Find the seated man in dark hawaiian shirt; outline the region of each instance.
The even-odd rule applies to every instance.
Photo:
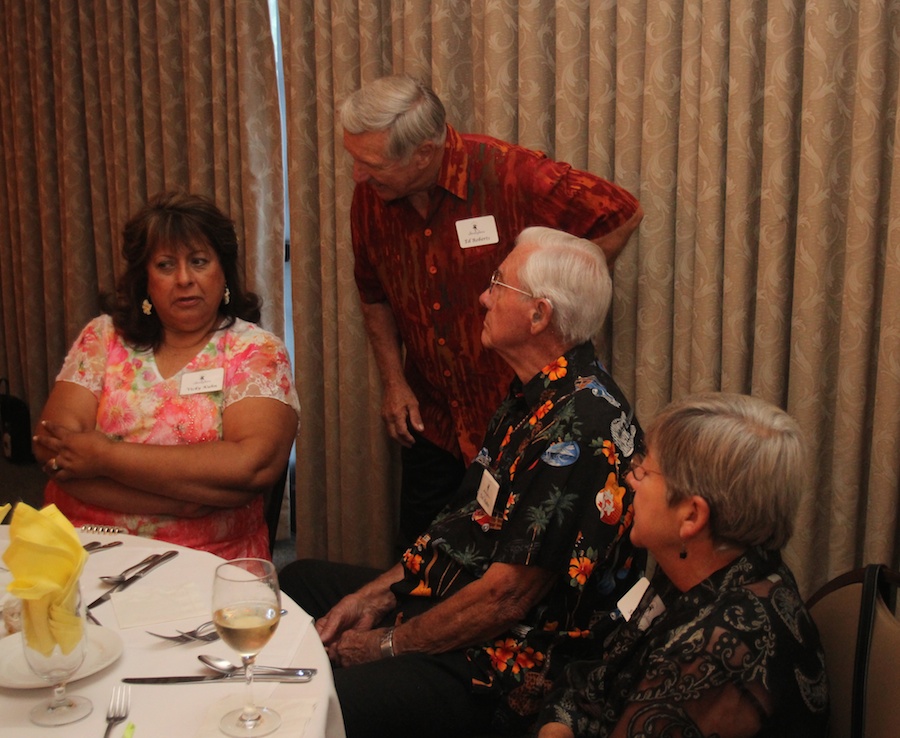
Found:
[[[298,561],[281,571],[281,587],[310,614],[336,668],[334,675],[348,736],[459,736],[492,730],[521,730],[530,723],[552,681],[588,637],[593,613],[611,611],[638,574],[628,534],[632,514],[631,495],[621,480],[641,432],[627,400],[596,358],[591,338],[602,326],[611,298],[611,282],[602,252],[592,243],[546,227],[525,229],[479,299],[486,310],[482,340],[511,366],[518,377],[490,423],[482,450],[468,470],[456,498],[387,572],[324,562]]]

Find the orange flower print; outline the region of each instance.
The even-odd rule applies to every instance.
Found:
[[[568,363],[565,357],[561,357],[554,362],[544,367],[542,371],[551,381],[555,381],[566,376]]]
[[[515,640],[511,638],[504,639],[506,640],[496,642],[494,647],[487,648],[486,652],[490,658],[493,668],[499,672],[503,672],[512,665],[517,654],[517,645]]]
[[[501,443],[501,448],[505,447],[509,442],[513,429],[513,425],[510,425],[507,430],[505,435]]]
[[[542,653],[534,651],[533,647],[528,647],[518,653],[512,670],[514,674],[518,673],[523,670],[527,670],[531,669],[543,662],[544,656]]]
[[[407,550],[403,556],[403,561],[404,565],[411,573],[415,574],[419,572],[423,560],[421,555],[416,554],[409,550]]]
[[[424,582],[420,581],[414,589],[409,593],[413,596],[432,596],[432,591],[431,587],[427,586]]]
[[[609,473],[605,486],[596,494],[596,504],[600,513],[601,521],[607,524],[614,525],[619,521],[623,511],[623,498],[625,493],[625,489],[619,485],[617,476],[614,471]]]
[[[613,442],[609,440],[604,440],[602,446],[601,451],[611,465],[616,465],[618,461],[618,456],[616,448]]]
[[[573,638],[585,638],[591,636],[591,631],[588,629],[575,629],[567,632],[567,636]]]
[[[569,575],[572,581],[569,583],[573,586],[583,586],[591,574],[595,563],[588,558],[583,557],[572,558],[569,567]]]
[[[536,410],[529,420],[529,425],[535,425],[538,420],[542,418],[552,409],[554,405],[552,400],[548,400]]]

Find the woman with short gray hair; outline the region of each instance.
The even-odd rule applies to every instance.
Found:
[[[632,543],[647,549],[659,564],[651,582],[644,579],[620,601],[618,610],[598,622],[590,660],[572,663],[541,713],[539,738],[630,737],[653,735],[690,735],[729,738],[760,736],[825,736],[828,712],[828,690],[819,635],[800,597],[793,575],[781,559],[780,548],[788,541],[805,474],[803,445],[797,423],[779,408],[754,397],[713,392],[690,397],[665,408],[645,433],[646,455],[634,455],[626,480],[635,491]]]

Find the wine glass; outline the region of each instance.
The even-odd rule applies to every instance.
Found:
[[[218,566],[215,572],[212,600],[213,622],[222,640],[240,654],[245,669],[246,687],[244,708],[228,712],[220,722],[220,728],[226,735],[238,737],[268,735],[281,725],[281,719],[277,712],[269,708],[256,706],[252,690],[253,668],[257,655],[274,634],[280,619],[280,591],[276,570],[272,562],[263,559],[245,558],[228,561]]]
[[[53,686],[52,696],[37,705],[30,711],[30,718],[33,723],[44,726],[58,726],[81,720],[92,712],[93,706],[90,700],[84,697],[67,695],[66,686],[69,679],[78,669],[84,661],[87,641],[84,612],[79,591],[75,591],[75,611],[67,614],[70,619],[66,626],[80,630],[80,637],[66,653],[58,642],[49,653],[43,653],[33,647],[40,633],[47,633],[48,616],[45,610],[42,614],[35,609],[32,602],[23,602],[21,617],[22,635],[25,659],[32,671]]]

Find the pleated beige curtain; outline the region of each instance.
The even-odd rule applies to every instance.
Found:
[[[900,12],[892,2],[835,0],[659,3],[605,0],[461,2],[281,0],[287,74],[289,170],[297,371],[304,409],[298,468],[298,554],[383,565],[389,557],[398,463],[380,425],[378,376],[362,328],[353,279],[347,215],[353,186],[334,112],[344,94],[385,73],[407,72],[429,80],[445,102],[453,125],[523,143],[617,181],[640,197],[646,214],[642,227],[616,264],[614,309],[604,353],[645,423],[670,400],[701,389],[746,392],[772,400],[798,418],[809,440],[810,478],[787,557],[806,592],[840,571],[867,561],[900,562],[897,506],[900,459],[900,160],[896,143],[900,76]]]
[[[237,221],[248,285],[264,297],[263,325],[277,333],[283,332],[284,215],[280,123],[274,53],[267,5],[256,0],[230,0],[214,3],[167,0],[0,0],[0,369],[0,376],[9,376],[13,391],[28,399],[35,418],[40,411],[67,349],[85,323],[99,312],[98,292],[112,290],[120,259],[120,233],[125,221],[149,196],[164,189],[184,189],[210,196]]]

